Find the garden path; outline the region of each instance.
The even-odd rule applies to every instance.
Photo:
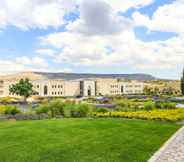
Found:
[[[184,126],[180,129],[166,142],[161,149],[156,152],[148,162],[184,162]]]

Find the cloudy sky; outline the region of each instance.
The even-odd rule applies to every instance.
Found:
[[[22,71],[29,71],[74,72],[101,73],[148,73],[158,77],[178,79],[184,66],[184,0],[15,0],[0,0],[0,74],[12,73]]]

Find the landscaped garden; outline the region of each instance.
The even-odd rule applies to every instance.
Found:
[[[176,104],[174,102],[158,100],[156,101],[150,98],[137,99],[137,98],[130,99],[124,96],[109,97],[99,101],[97,98],[91,98],[82,100],[61,98],[49,99],[43,98],[34,108],[29,103],[26,111],[22,111],[19,107],[12,104],[11,105],[10,98],[5,98],[0,106],[0,130],[0,161],[5,162],[59,162],[61,161],[68,162],[146,162],[163,144],[166,141],[182,126],[176,122],[184,120],[184,109],[180,108],[176,108]],[[115,106],[110,108],[106,107],[106,105],[111,104]]]
[[[10,121],[0,122],[0,161],[5,162],[62,162],[60,161],[69,162],[142,162],[146,162],[157,149],[181,126],[172,123],[153,121],[119,119],[100,119],[86,118],[80,119],[78,118],[74,119],[56,119],[48,120],[26,121]]]
[[[90,117],[94,118],[101,117],[111,117],[132,118],[139,119],[154,120],[167,121],[174,122],[184,120],[184,108],[176,108],[175,102],[165,101],[159,100],[153,101],[155,100],[149,98],[141,99],[128,99],[124,97],[109,97],[109,100],[97,100],[94,98],[78,101],[74,99],[71,100],[59,98],[50,100],[42,99],[38,105],[34,108],[30,105],[27,106],[26,110],[22,111],[19,107],[9,104],[4,104],[0,105],[0,119],[10,119],[23,120],[42,119],[63,118],[71,118]],[[108,108],[108,105],[113,105],[113,107]]]

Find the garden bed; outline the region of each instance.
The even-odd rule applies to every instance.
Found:
[[[170,121],[174,122],[176,121],[183,120],[184,118],[184,109],[167,109],[169,110],[163,109],[165,110],[158,110],[146,111],[128,112],[114,112],[98,113],[94,113],[94,116],[99,117],[112,117],[127,118],[144,119],[149,120],[153,120]]]

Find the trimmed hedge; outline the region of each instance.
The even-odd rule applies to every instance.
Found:
[[[127,118],[144,119],[149,120],[153,120],[170,121],[178,121],[184,119],[184,109],[170,109],[166,110],[159,110],[145,111],[129,112],[115,112],[99,113],[94,113],[94,116],[99,117],[110,117]]]
[[[40,120],[47,119],[50,117],[46,114],[38,114],[40,115],[36,114],[17,114],[15,115],[6,115],[5,118],[9,120],[11,119],[20,120]]]

